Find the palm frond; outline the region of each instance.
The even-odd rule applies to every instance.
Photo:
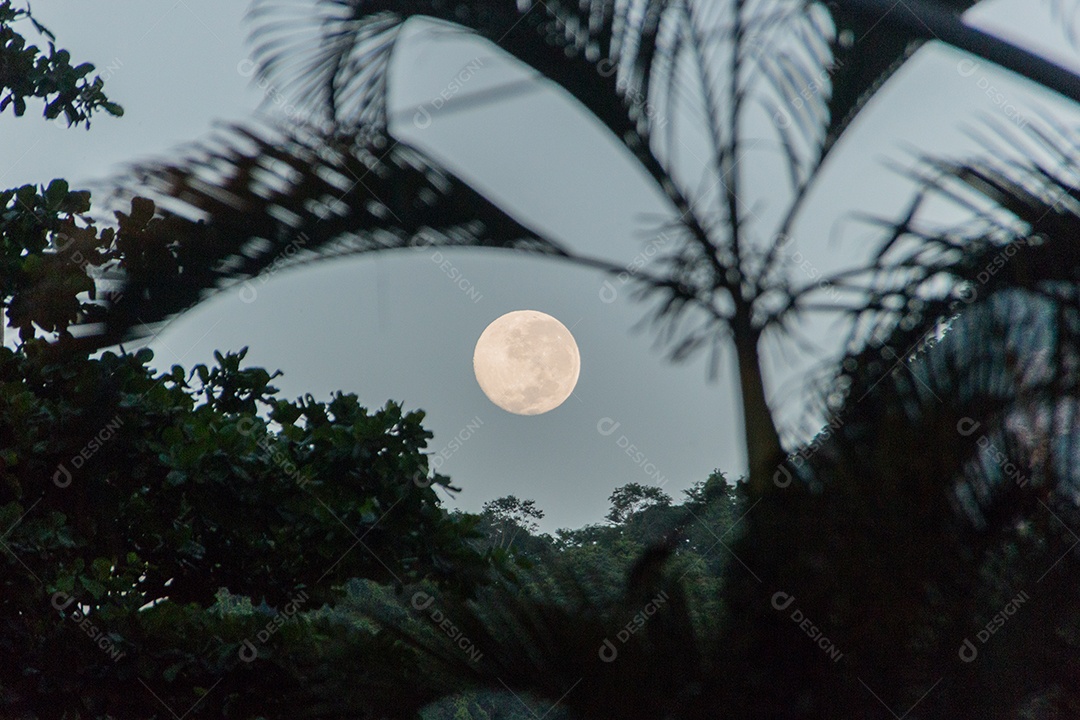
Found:
[[[649,135],[656,120],[645,109],[654,58],[663,52],[657,43],[663,17],[670,12],[668,0],[569,2],[520,3],[504,1],[482,4],[434,2],[323,0],[313,3],[317,11],[276,0],[260,0],[253,8],[255,55],[262,71],[277,86],[293,89],[314,113],[329,108],[333,120],[346,127],[378,117],[386,122],[388,101],[386,79],[388,59],[400,27],[411,18],[428,18],[486,39],[568,91],[633,151],[659,183],[667,175],[649,149]]]
[[[524,571],[514,578],[504,577],[469,602],[415,588],[405,593],[401,604],[376,604],[355,608],[376,623],[381,634],[406,648],[417,664],[413,671],[425,681],[410,694],[373,692],[380,684],[360,685],[350,712],[363,717],[409,718],[438,694],[446,696],[473,690],[512,693],[522,700],[533,699],[553,717],[592,718],[651,718],[700,716],[708,644],[694,622],[679,580],[663,568],[670,551],[658,548],[641,556],[623,596],[614,601],[601,601],[588,579],[576,576],[560,565],[557,556],[545,561],[544,571]]]
[[[806,703],[805,717],[824,707],[873,718],[887,706],[899,714],[916,705],[927,716],[1017,717],[1035,699],[1061,693],[1072,704],[1080,641],[1073,618],[1080,603],[1078,570],[1080,410],[1080,207],[1076,202],[1075,149],[1059,141],[1066,129],[1039,125],[1022,131],[1001,130],[1015,152],[986,160],[934,163],[926,193],[961,200],[971,219],[942,229],[923,220],[919,202],[895,226],[875,269],[881,293],[869,302],[851,350],[817,408],[829,427],[778,468],[773,489],[747,519],[747,535],[732,549],[760,579],[732,569],[729,586],[735,614],[732,667],[766,668],[746,685],[732,687],[731,705],[749,712],[760,701],[781,708]],[[776,590],[797,597],[801,609],[845,654],[827,675],[828,662],[770,603]],[[1009,605],[1008,630],[997,637],[984,629]],[[1014,145],[1022,135],[1043,152]],[[804,664],[797,684],[782,682]],[[1016,597],[1026,606],[1012,612]]]
[[[299,129],[274,133],[234,127],[183,163],[142,166],[133,171],[129,186],[120,190],[121,197],[137,193],[157,202],[159,207],[140,205],[138,220],[127,222],[136,229],[117,236],[122,259],[110,278],[120,296],[110,309],[108,327],[96,331],[92,342],[107,345],[132,335],[145,335],[149,326],[184,310],[225,286],[241,283],[267,270],[274,271],[319,259],[387,249],[435,246],[475,246],[509,248],[553,256],[565,256],[567,251],[514,220],[464,182],[414,148],[377,133],[343,136]],[[165,217],[149,219],[158,208]]]
[[[739,716],[765,712],[776,717],[888,717],[918,706],[918,717],[1018,717],[1023,704],[1073,684],[1080,650],[1074,619],[1080,603],[1076,456],[1080,446],[1078,363],[1080,356],[1080,313],[1075,297],[1055,302],[1024,290],[1000,291],[965,308],[940,341],[932,338],[948,307],[928,308],[923,323],[897,325],[891,333],[848,356],[832,390],[844,399],[827,403],[829,426],[776,471],[775,485],[745,519],[746,534],[730,548],[742,564],[731,564],[725,593],[733,619],[721,646],[729,651],[722,675],[740,674],[740,682],[726,684],[719,708]],[[1002,612],[1008,611],[1008,631],[993,637],[986,629]],[[824,644],[814,643],[801,619],[807,618]],[[777,607],[791,597],[799,614]]]
[[[832,62],[831,89],[828,100],[829,126],[822,146],[827,150],[835,143],[862,109],[884,84],[914,52],[926,42],[926,38],[898,30],[894,25],[884,24],[869,16],[853,12],[842,2],[828,3],[835,25],[835,34],[831,39]],[[935,4],[958,16],[976,5],[979,0],[942,0]],[[898,12],[910,12],[905,8],[897,8]]]
[[[837,143],[874,96],[911,55],[927,41],[940,41],[1018,74],[1080,103],[1080,76],[1033,53],[964,23],[959,15],[976,5],[979,0],[920,0],[900,6],[877,0],[834,1],[810,4],[797,23],[790,24],[796,43],[790,40],[761,65],[772,91],[758,98],[773,119],[788,166],[795,197],[777,228],[780,236],[789,234],[816,175]],[[826,8],[831,22],[821,23],[810,10]],[[763,277],[773,269],[776,252],[770,252],[764,264]]]

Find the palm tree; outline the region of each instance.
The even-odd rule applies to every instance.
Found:
[[[417,244],[490,247],[551,256],[613,273],[626,270],[614,260],[585,255],[523,223],[428,154],[391,135],[388,73],[403,25],[420,17],[488,40],[573,98],[620,142],[667,198],[675,249],[633,277],[674,360],[730,342],[735,353],[749,471],[737,533],[716,540],[733,558],[725,582],[726,617],[708,638],[693,627],[677,582],[662,571],[670,545],[644,555],[619,606],[598,608],[569,581],[552,596],[499,589],[459,609],[459,626],[486,652],[482,663],[466,663],[451,645],[402,635],[419,649],[427,683],[407,697],[387,692],[355,695],[355,714],[407,716],[438,695],[469,686],[532,692],[585,717],[1016,717],[1040,704],[1077,708],[1077,632],[1068,621],[1077,604],[1073,457],[1080,267],[1076,132],[1048,121],[990,133],[987,160],[925,160],[913,171],[923,188],[902,219],[885,223],[882,248],[869,265],[829,278],[844,300],[821,299],[819,283],[801,284],[789,274],[783,246],[828,158],[873,95],[915,48],[932,37],[998,63],[1080,102],[1080,79],[959,21],[970,1],[912,2],[768,0],[547,0],[540,2],[425,0],[317,0],[308,6],[260,0],[253,9],[259,71],[320,118],[302,127],[232,130],[185,162],[141,167],[129,186],[154,197],[167,219],[146,225],[115,270],[122,292],[94,346],[116,342],[189,307],[226,284],[256,276],[302,240],[296,263]],[[825,386],[817,417],[841,418],[826,436],[786,453],[766,397],[760,349],[808,313],[841,310],[854,318],[851,342]],[[768,116],[790,180],[791,200],[767,243],[744,211],[742,155],[749,121]],[[675,162],[673,124],[662,132],[652,107],[673,115],[695,102],[713,188],[698,193]],[[949,200],[968,216],[944,228],[923,218],[925,199]],[[614,632],[662,593],[665,598],[638,631],[616,646]]]

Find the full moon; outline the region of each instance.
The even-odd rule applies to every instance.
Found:
[[[558,320],[544,313],[531,310],[521,310],[508,313],[496,319],[483,331],[475,346],[473,364],[478,383],[485,394],[494,404],[512,413],[523,415],[543,414],[561,405],[574,390],[580,374],[580,356],[578,347],[570,331]]]

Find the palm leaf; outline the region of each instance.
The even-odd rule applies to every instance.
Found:
[[[685,26],[675,21],[679,5],[665,0],[599,0],[583,3],[559,1],[521,4],[508,0],[478,5],[464,2],[408,1],[353,2],[349,0],[318,0],[317,20],[301,19],[296,6],[274,0],[259,0],[254,7],[256,58],[271,83],[298,91],[298,96],[312,101],[311,112],[330,111],[332,120],[347,128],[370,117],[386,121],[388,102],[386,74],[396,32],[411,18],[431,18],[459,31],[485,38],[566,91],[621,141],[668,198],[679,221],[717,269],[711,283],[726,284],[724,269],[714,259],[709,235],[693,208],[695,203],[652,147],[651,137],[658,123],[659,100],[651,95],[655,66],[674,63],[670,48],[681,46]],[[350,59],[359,56],[367,58],[362,74]],[[296,33],[297,23],[308,30]]]
[[[223,287],[251,278],[272,267],[274,271],[318,259],[386,249],[434,246],[476,246],[510,248],[553,256],[566,256],[562,248],[512,219],[473,189],[415,149],[376,133],[356,139],[299,130],[274,135],[237,127],[228,131],[215,147],[206,147],[184,164],[143,166],[133,171],[130,190],[121,189],[121,196],[138,193],[157,201],[164,216],[147,223],[156,208],[141,205],[138,232],[121,233],[118,240],[123,258],[112,277],[120,296],[109,312],[109,327],[95,336],[93,342],[107,345],[133,334],[143,336],[151,325],[184,310]]]
[[[835,24],[835,34],[831,40],[832,62],[831,92],[828,99],[829,125],[823,145],[826,149],[832,146],[874,95],[911,55],[926,42],[925,38],[910,32],[898,31],[895,26],[881,23],[878,18],[855,12],[844,3],[829,4]],[[976,5],[979,0],[940,0],[936,5],[958,16]],[[896,8],[897,13],[910,12],[905,8]]]
[[[375,606],[363,609],[385,632],[416,651],[424,687],[415,691],[415,700],[386,705],[367,693],[357,694],[368,699],[353,711],[364,717],[413,717],[416,710],[431,699],[431,687],[448,695],[470,690],[505,692],[539,700],[539,708],[557,718],[565,711],[573,718],[651,718],[699,716],[705,701],[703,680],[710,664],[704,653],[707,643],[695,626],[678,580],[663,569],[670,550],[658,549],[642,556],[623,597],[612,603],[596,601],[598,594],[587,579],[575,577],[553,557],[545,562],[545,572],[528,571],[515,578],[503,578],[471,601],[434,597],[426,593],[408,594],[407,619],[397,607]],[[454,632],[437,627],[444,617]]]
[[[745,685],[731,686],[727,709],[803,707],[801,717],[826,712],[873,718],[888,708],[898,715],[917,705],[924,716],[1017,717],[1025,707],[1050,697],[1071,704],[1080,644],[1073,617],[1080,603],[1076,549],[1080,518],[1076,508],[1080,342],[1080,206],[1076,199],[1075,148],[1060,141],[1066,129],[1036,126],[1024,131],[1000,130],[1013,151],[988,160],[933,163],[924,192],[957,200],[972,219],[946,229],[927,225],[915,209],[891,227],[891,240],[874,266],[882,291],[867,304],[857,338],[816,412],[830,419],[828,429],[777,469],[776,484],[747,520],[748,531],[733,550],[761,579],[731,569],[729,589],[737,619],[726,641],[735,649],[727,673],[743,667],[757,668]],[[797,597],[800,609],[842,649],[847,661],[833,665],[771,603],[777,589]],[[1000,638],[977,635],[1022,592],[1026,606],[1012,614]],[[1024,135],[1044,152],[1016,145]],[[965,640],[978,656],[964,663]]]
[[[651,65],[658,49],[656,42],[662,18],[668,11],[667,0],[648,0],[637,5],[632,19],[629,4],[603,0],[583,4],[558,1],[523,5],[503,1],[477,6],[465,3],[387,1],[358,3],[347,0],[325,0],[314,3],[318,14],[310,18],[310,8],[271,0],[261,0],[253,7],[255,54],[261,69],[276,84],[291,90],[315,112],[329,110],[334,121],[347,127],[377,116],[385,122],[388,101],[386,83],[387,62],[400,27],[412,17],[432,18],[490,41],[565,89],[636,153],[658,181],[666,176],[647,147],[651,119],[632,98],[648,95]]]

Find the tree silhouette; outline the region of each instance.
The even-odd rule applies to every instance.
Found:
[[[1076,132],[1048,119],[990,133],[985,160],[924,159],[913,171],[923,188],[900,221],[885,221],[882,247],[869,264],[827,279],[843,298],[820,298],[822,285],[793,279],[783,249],[833,150],[883,83],[930,35],[1080,100],[1074,75],[960,22],[971,2],[870,2],[599,0],[572,2],[334,1],[298,5],[267,0],[254,5],[259,72],[314,112],[307,126],[257,130],[233,128],[184,162],[142,167],[130,184],[155,198],[168,221],[148,228],[101,279],[123,288],[101,332],[80,342],[91,347],[118,341],[189,307],[222,286],[279,266],[289,247],[288,263],[423,244],[501,248],[556,257],[615,273],[628,271],[620,262],[585,255],[523,223],[424,152],[391,135],[388,74],[401,28],[422,17],[490,41],[571,97],[619,142],[666,198],[671,212],[662,228],[678,241],[650,267],[629,270],[674,360],[729,343],[734,349],[749,470],[739,523],[716,531],[717,547],[738,560],[725,566],[725,614],[712,637],[699,636],[676,578],[663,571],[674,546],[661,544],[643,555],[620,602],[599,607],[573,579],[525,592],[509,583],[459,607],[458,625],[485,653],[480,663],[466,663],[450,644],[400,636],[420,650],[427,683],[411,702],[400,694],[359,696],[351,712],[373,716],[411,716],[435,694],[476,686],[534,692],[584,717],[1012,717],[1054,704],[1063,712],[1077,705],[1076,605],[1074,437],[1080,262]],[[852,312],[852,341],[821,392],[816,417],[837,418],[828,435],[785,453],[765,394],[761,344],[818,310]],[[748,122],[767,117],[788,173],[791,199],[772,233],[754,227],[745,209],[742,159]],[[674,125],[661,128],[657,108],[671,116],[690,95],[708,148],[704,193],[676,167]],[[949,201],[967,216],[944,228],[923,214],[928,199]]]
[[[481,516],[486,525],[490,526],[490,539],[494,546],[500,549],[507,549],[511,547],[515,539],[522,530],[526,536],[536,532],[539,528],[537,521],[543,519],[545,512],[537,507],[534,500],[520,500],[514,494],[485,502],[482,507]]]
[[[105,82],[98,76],[88,80],[95,67],[92,63],[82,63],[73,67],[70,63],[70,52],[54,47],[55,36],[35,19],[28,8],[22,9],[13,6],[11,0],[0,0],[0,114],[10,106],[17,117],[23,115],[27,107],[26,98],[34,98],[44,102],[43,116],[50,120],[58,118],[62,112],[69,127],[81,123],[89,129],[92,113],[102,109],[114,116],[123,116],[123,108],[106,97],[103,90]],[[22,21],[29,22],[40,36],[48,39],[49,51],[47,55],[36,45],[27,45],[24,36],[15,30],[14,24]]]
[[[629,483],[616,489],[609,498],[612,508],[605,518],[610,522],[617,525],[623,522],[631,515],[649,506],[669,506],[672,499],[658,487],[652,486],[644,486],[639,483]]]

